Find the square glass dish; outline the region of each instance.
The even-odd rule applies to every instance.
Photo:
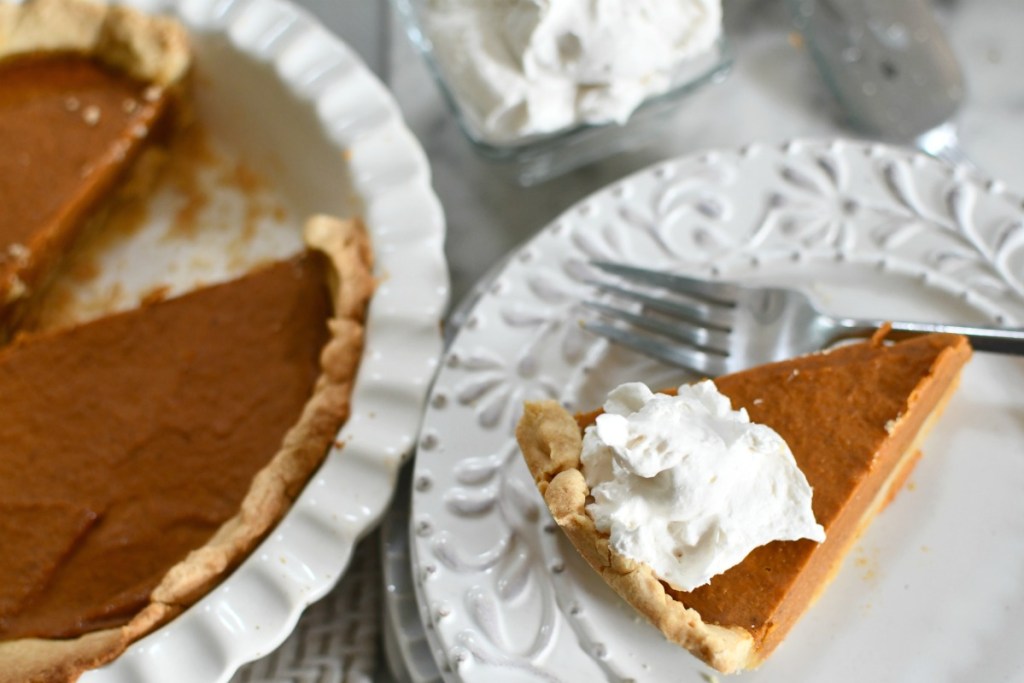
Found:
[[[460,129],[478,154],[512,176],[521,186],[533,185],[621,152],[640,147],[654,138],[687,96],[706,85],[723,81],[732,66],[732,57],[726,40],[720,36],[709,49],[682,61],[674,68],[668,89],[649,96],[636,108],[624,123],[613,122],[598,124],[576,123],[549,133],[525,135],[510,141],[496,141],[483,130],[478,119],[469,109],[472,105],[460,98],[459,89],[453,85],[450,71],[436,49],[426,19],[429,4],[438,0],[391,0],[409,38],[426,63]]]

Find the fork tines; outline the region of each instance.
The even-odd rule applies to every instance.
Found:
[[[741,291],[739,287],[729,283],[704,280],[661,271],[605,261],[591,261],[592,265],[608,273],[636,283],[660,288],[710,303],[731,308],[735,306]]]
[[[612,341],[669,363],[707,374],[721,374],[725,373],[733,315],[739,290],[733,284],[704,281],[673,274],[607,262],[592,262],[593,266],[618,278],[623,284],[594,280],[587,282],[615,299],[634,304],[632,311],[605,302],[585,301],[585,305],[613,323],[590,321],[584,323],[585,328]]]

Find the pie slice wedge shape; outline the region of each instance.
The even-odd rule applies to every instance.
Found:
[[[294,258],[270,264],[238,279],[69,328],[21,334],[0,351],[0,500],[28,523],[48,524],[53,537],[40,544],[38,535],[0,525],[0,575],[18,579],[0,584],[0,681],[66,681],[117,656],[130,643],[183,611],[232,570],[285,512],[333,445],[350,411],[350,395],[362,353],[364,313],[373,288],[369,239],[360,222],[318,217],[307,223],[306,241],[313,248]]]
[[[191,58],[185,30],[169,18],[146,15],[128,8],[79,0],[28,0],[23,3],[0,2],[0,207],[0,343],[6,339],[32,314],[32,306],[82,231],[103,220],[104,210],[119,196],[144,191],[159,165],[159,155],[145,152],[158,149],[184,116],[184,93]]]
[[[807,540],[769,543],[752,551],[743,561],[692,592],[679,592],[658,578],[648,566],[617,554],[586,511],[589,493],[581,467],[582,432],[600,412],[572,416],[553,400],[527,404],[516,435],[529,469],[554,518],[583,557],[613,589],[673,641],[724,674],[756,667],[766,659],[834,576],[857,537],[897,491],[917,461],[921,441],[946,404],[972,351],[966,339],[956,335],[926,335],[893,344],[883,343],[884,330],[872,340],[751,369],[714,380],[719,390],[730,398],[734,409],[746,408],[752,421],[770,426],[786,440],[813,490],[812,510],[828,536],[822,544]]]

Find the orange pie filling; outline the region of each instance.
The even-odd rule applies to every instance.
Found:
[[[319,260],[312,255],[271,266],[238,280],[62,332],[22,336],[0,352],[0,397],[19,397],[2,401],[0,412],[0,513],[5,559],[0,580],[0,640],[29,637],[66,638],[126,623],[148,603],[150,595],[170,568],[208,540],[237,511],[257,472],[268,464],[311,395],[320,370],[319,355],[327,339],[330,303]]]
[[[961,369],[972,353],[965,339],[955,335],[929,335],[890,345],[877,340],[756,368],[714,380],[719,390],[731,399],[734,408],[746,408],[752,421],[771,427],[784,438],[813,490],[812,506],[815,518],[826,530],[826,541],[776,541],[753,550],[744,560],[690,593],[676,590],[633,561],[617,556],[584,510],[589,498],[579,459],[581,431],[594,422],[600,411],[570,418],[556,403],[529,404],[517,433],[525,458],[554,516],[583,555],[608,583],[674,640],[722,672],[755,667],[774,650],[836,572],[849,548],[880,508],[891,499],[919,456],[919,443],[955,388]]]
[[[177,105],[188,67],[188,54],[182,30],[169,22],[149,22],[125,9],[107,10],[49,0],[35,0],[22,6],[0,5],[0,179],[0,342],[7,338],[23,322],[62,259],[88,224],[99,222],[113,197],[145,183],[144,177],[124,188],[143,151],[166,139],[181,114]],[[123,63],[137,56],[139,64]]]

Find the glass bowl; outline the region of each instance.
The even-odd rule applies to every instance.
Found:
[[[533,185],[621,152],[637,148],[653,139],[670,116],[690,94],[706,85],[723,81],[732,66],[732,56],[726,40],[721,36],[711,49],[680,64],[667,91],[650,96],[636,109],[625,123],[579,124],[549,133],[524,137],[505,143],[490,142],[468,113],[449,80],[444,65],[438,58],[428,31],[423,23],[423,9],[428,0],[392,0],[409,38],[426,63],[460,129],[473,148],[481,157],[498,165],[510,173],[519,184],[526,186]]]

